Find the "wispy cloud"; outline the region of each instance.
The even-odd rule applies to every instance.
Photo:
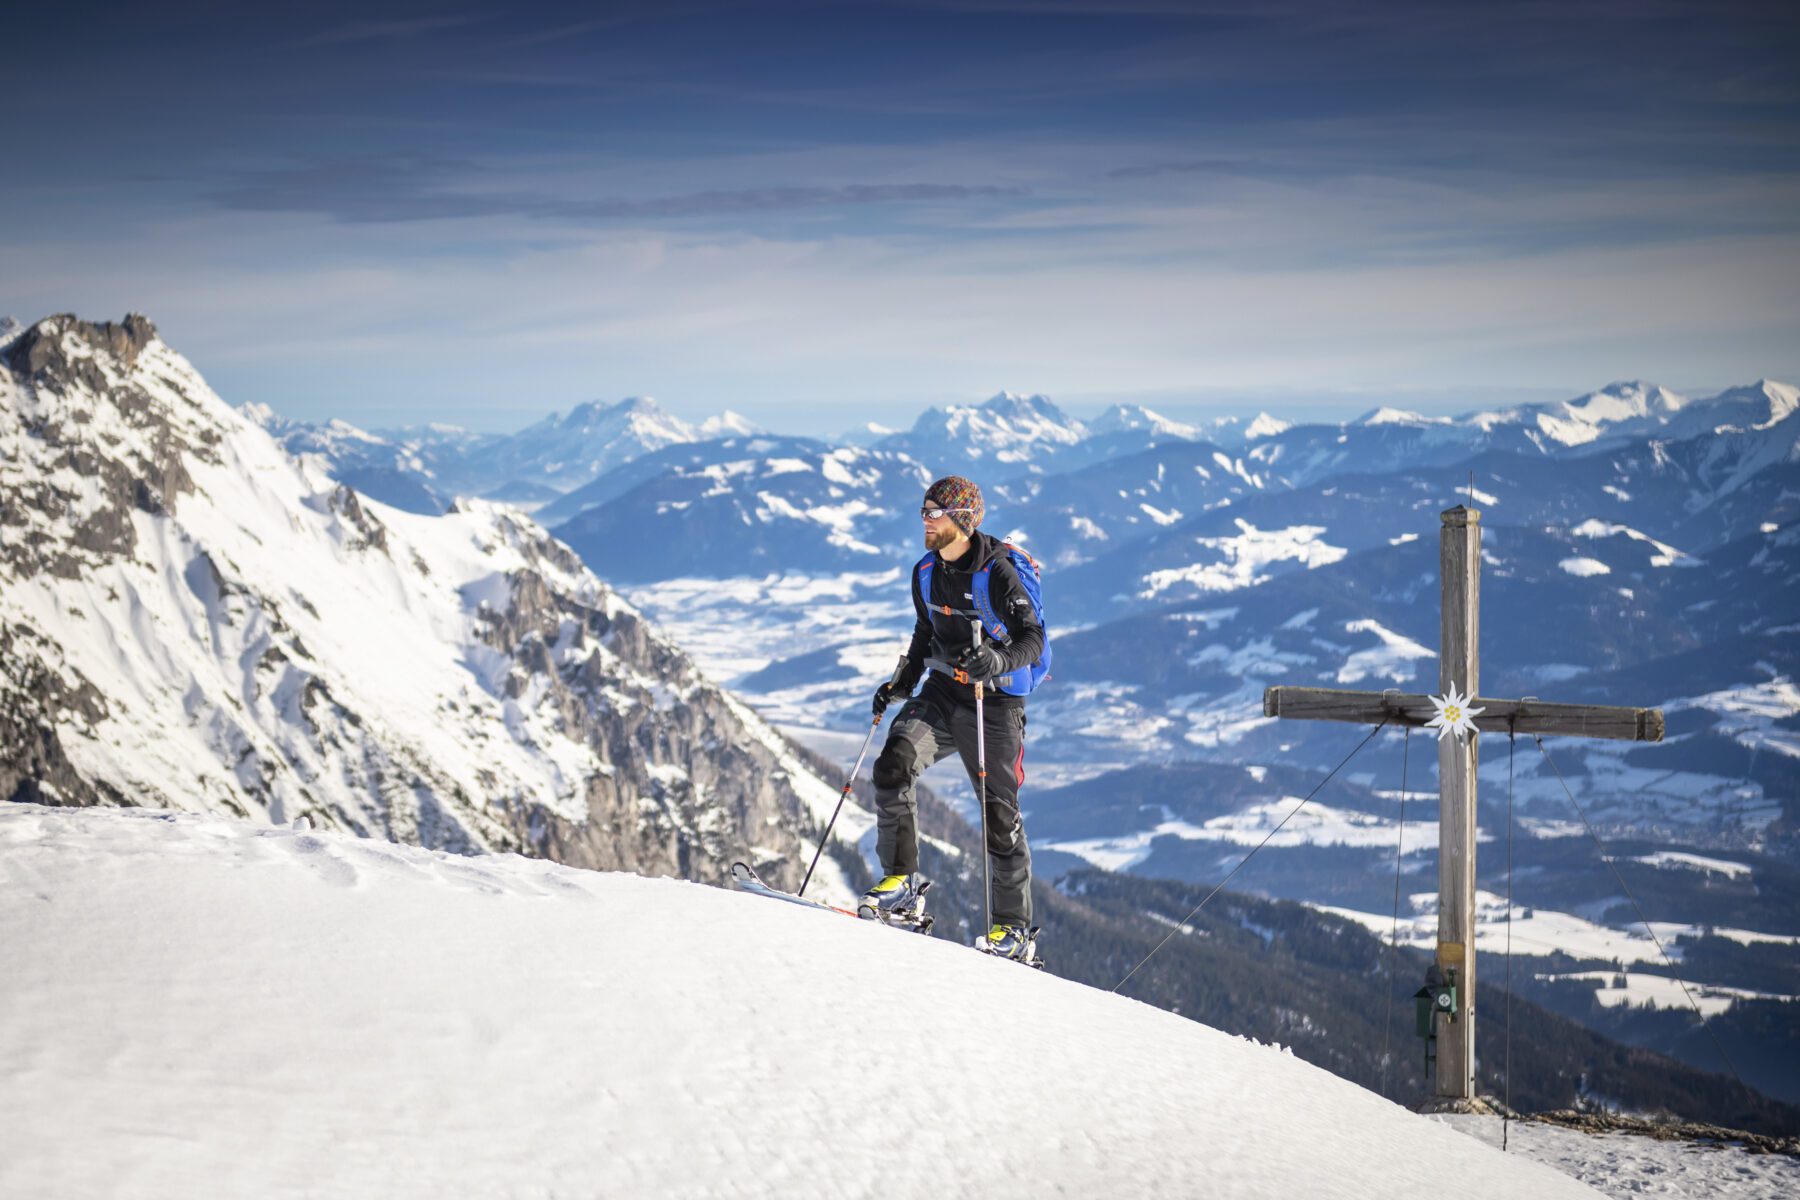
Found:
[[[469,162],[415,154],[385,158],[319,162],[297,167],[242,173],[235,185],[211,194],[220,207],[245,211],[314,213],[347,223],[386,223],[503,216],[582,221],[703,217],[786,210],[1014,197],[1025,193],[1017,186],[923,182],[895,182],[830,185],[777,185],[631,198],[538,193],[494,187],[499,175]]]
[[[1248,159],[1207,159],[1183,161],[1147,163],[1112,169],[1106,173],[1108,178],[1119,179],[1149,178],[1161,175],[1180,174],[1201,174],[1244,173],[1256,168],[1258,164]]]
[[[1286,237],[1373,241],[1381,206],[1368,204],[1324,230],[1325,211],[1272,213],[1265,228],[1169,224],[1063,235],[1054,243],[995,238],[960,244],[854,236],[782,239],[629,225],[544,238],[521,233],[497,253],[451,256],[429,226],[321,225],[301,218],[219,213],[207,224],[76,243],[0,244],[7,292],[50,288],[60,309],[140,307],[235,400],[252,398],[356,420],[355,403],[490,405],[500,426],[508,404],[546,409],[584,398],[646,392],[701,408],[727,403],[777,420],[785,403],[937,400],[1009,388],[1090,395],[1231,388],[1429,388],[1448,380],[1587,387],[1624,375],[1684,382],[1793,376],[1795,237],[1715,237],[1651,246],[1562,248],[1553,253],[1387,255],[1345,263],[1308,253],[1221,258],[1209,236],[1276,246]],[[280,247],[278,287],[263,262],[242,262],[234,250],[257,228],[261,246]],[[494,398],[495,375],[471,367],[488,357],[504,364],[503,400]]]

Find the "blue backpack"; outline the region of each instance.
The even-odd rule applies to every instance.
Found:
[[[1002,543],[1002,548],[1010,558],[1044,634],[1044,649],[1036,661],[989,681],[986,685],[1010,695],[1023,696],[1031,694],[1049,675],[1052,659],[1049,630],[1042,599],[1040,566],[1029,553],[1009,543]],[[994,608],[990,596],[991,562],[974,574],[972,592],[976,608],[965,615],[980,617],[988,636],[1003,644],[1010,643],[1010,633]],[[937,556],[934,552],[925,554],[916,567],[921,595],[930,606],[932,573]]]

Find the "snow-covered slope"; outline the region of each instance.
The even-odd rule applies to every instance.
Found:
[[[1415,1186],[1423,1163],[1467,1196],[1552,1200],[1596,1194],[1550,1168],[1500,1153],[1281,1052],[1094,989],[984,958],[956,945],[689,883],[585,872],[508,856],[467,859],[355,838],[175,814],[0,805],[0,938],[10,961],[0,976],[0,1194],[11,1196],[419,1196],[1206,1196],[1388,1199]],[[870,991],[904,979],[906,1002],[884,1018]]]
[[[438,518],[408,514],[369,502],[283,453],[265,430],[225,404],[141,316],[101,327],[57,316],[15,339],[0,367],[0,797],[181,808],[285,821],[304,814],[319,824],[455,850],[520,849],[581,864],[722,878],[733,856],[796,862],[808,822],[828,811],[836,790],[805,770],[773,731],[718,689],[562,545],[512,510],[476,502]]]

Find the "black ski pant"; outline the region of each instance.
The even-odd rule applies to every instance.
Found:
[[[926,769],[953,753],[959,753],[973,785],[979,790],[975,707],[939,690],[932,681],[919,696],[906,701],[894,719],[884,747],[873,768],[878,824],[877,850],[884,874],[911,874],[919,865],[915,780]],[[1018,790],[1023,781],[1023,756],[1026,721],[1024,704],[985,704],[986,820],[992,867],[992,912],[995,922],[1031,923],[1030,856],[1018,803]]]

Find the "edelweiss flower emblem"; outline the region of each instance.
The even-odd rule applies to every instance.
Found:
[[[1475,729],[1473,718],[1486,710],[1482,707],[1470,708],[1469,701],[1473,698],[1460,694],[1453,682],[1444,697],[1432,696],[1428,698],[1436,710],[1434,717],[1424,725],[1428,729],[1436,729],[1440,740],[1448,733],[1454,733],[1459,742]]]

